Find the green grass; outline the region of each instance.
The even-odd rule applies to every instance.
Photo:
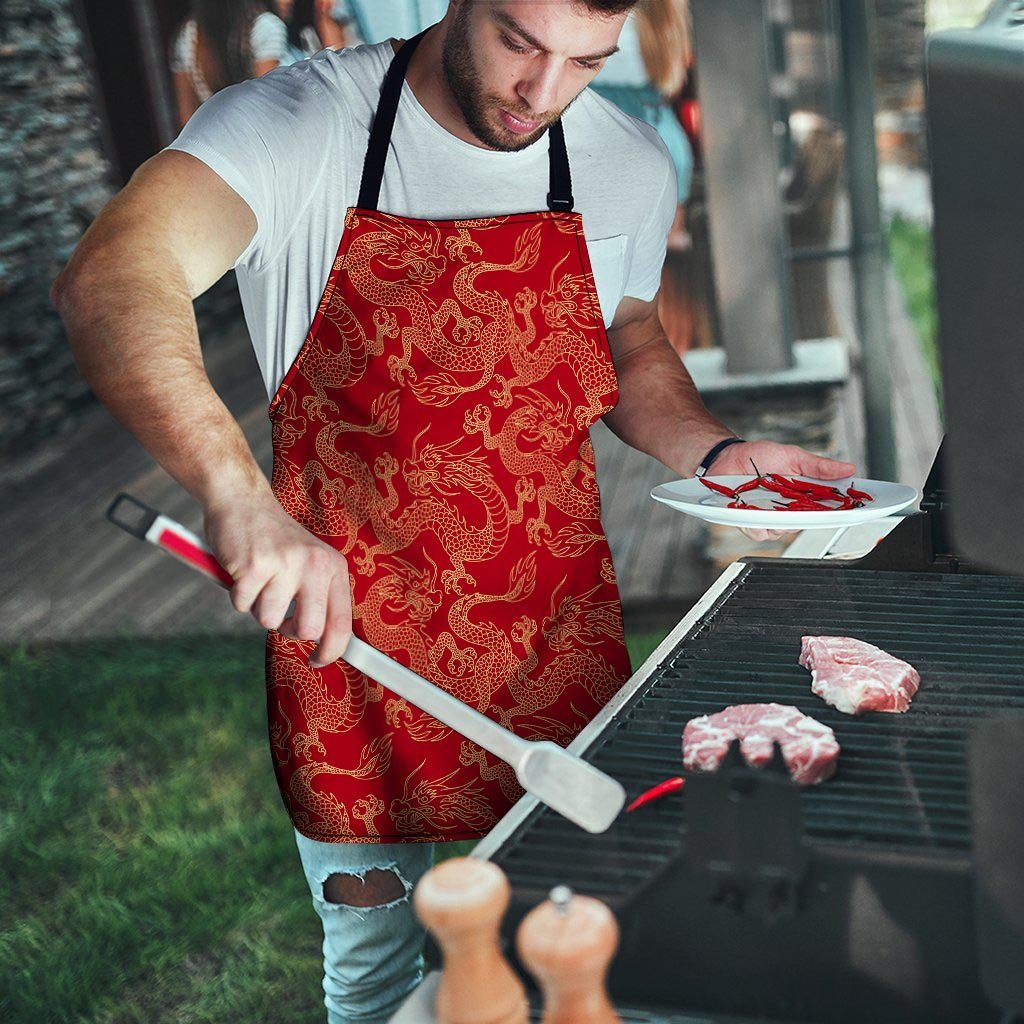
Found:
[[[276,789],[265,735],[262,648],[258,641],[220,638],[178,644],[141,641],[7,651],[0,658],[0,697],[4,711],[0,734],[0,1018],[11,1024],[61,1022],[310,1022],[320,1013],[318,926],[296,855],[293,835]]]
[[[898,217],[889,224],[888,240],[890,255],[897,277],[901,284],[909,314],[914,325],[925,357],[929,367],[937,394],[941,396],[941,382],[937,343],[937,320],[931,232],[929,228]]]
[[[626,636],[626,644],[634,671],[638,670],[643,663],[662,641],[667,634],[663,631],[630,635]]]
[[[112,641],[0,651],[0,1001],[0,1019],[7,1024],[171,1024],[300,1024],[321,1020],[320,933],[274,778],[266,735],[262,643],[250,637]],[[657,633],[629,638],[631,658],[637,668],[662,638]],[[466,854],[473,843],[439,844],[439,857]]]

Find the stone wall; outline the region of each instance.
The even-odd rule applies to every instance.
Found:
[[[101,120],[101,100],[87,61],[88,42],[73,14],[73,0],[0,0],[0,463],[8,463],[50,439],[71,430],[96,400],[75,366],[60,319],[49,304],[49,287],[90,223],[117,188],[113,168],[105,156]],[[196,302],[196,313],[203,342],[216,344],[226,331],[239,327],[242,317],[234,275],[229,273]]]
[[[45,438],[69,429],[91,401],[90,391],[76,371],[60,322],[48,300],[48,287],[92,218],[113,192],[110,166],[104,155],[96,95],[84,58],[84,42],[69,0],[4,0],[0,5],[0,300],[0,458],[6,459]]]

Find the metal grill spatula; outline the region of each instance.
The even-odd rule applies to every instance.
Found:
[[[522,787],[537,799],[592,834],[606,831],[625,804],[625,791],[620,783],[551,741],[526,741],[353,635],[344,653],[344,660],[410,703],[512,766]],[[107,518],[128,532],[158,546],[229,589],[234,582],[202,539],[181,525],[126,494],[120,494],[108,509]]]

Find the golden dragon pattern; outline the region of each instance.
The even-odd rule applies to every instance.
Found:
[[[355,634],[476,709],[527,738],[569,743],[628,676],[614,573],[603,531],[589,426],[616,401],[616,381],[577,214],[534,213],[449,221],[418,220],[352,209],[308,337],[272,401],[273,490],[288,515],[348,559]],[[485,833],[522,793],[512,769],[397,695],[341,662],[316,670],[307,664],[312,645],[269,632],[267,649],[269,737],[282,796],[299,831],[320,841],[383,842],[477,838]]]

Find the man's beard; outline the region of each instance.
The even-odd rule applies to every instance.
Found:
[[[505,151],[516,151],[526,148],[539,138],[557,117],[545,116],[542,123],[534,131],[524,135],[519,135],[506,128],[494,125],[486,116],[497,107],[502,107],[514,116],[529,121],[538,119],[532,111],[524,111],[517,105],[509,105],[501,96],[483,94],[480,75],[472,56],[468,38],[468,17],[471,4],[465,1],[460,7],[450,28],[443,47],[443,68],[448,86],[469,128],[478,139],[490,148]]]

